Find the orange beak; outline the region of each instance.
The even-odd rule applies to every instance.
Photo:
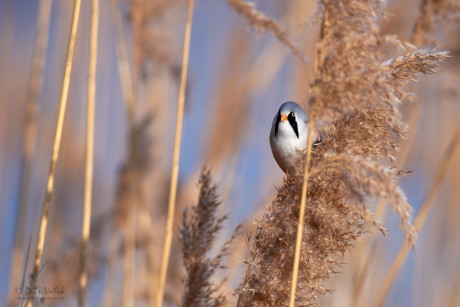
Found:
[[[285,115],[281,115],[281,122],[282,122],[286,120],[287,120],[287,116]]]

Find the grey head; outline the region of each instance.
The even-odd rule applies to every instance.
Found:
[[[297,138],[300,138],[299,132],[305,128],[308,121],[308,116],[300,105],[292,101],[287,101],[281,105],[277,114],[274,119],[273,126],[274,124],[274,137],[277,138],[280,122],[287,120],[292,128]]]
[[[309,127],[308,126],[309,117],[304,111],[301,106],[294,102],[288,101],[281,105],[273,120],[270,135],[270,144],[274,158],[280,167],[285,173],[290,169],[295,169],[298,164],[299,166],[298,159],[300,158],[299,151],[305,150],[307,146],[307,140]],[[313,139],[313,146],[321,141],[321,135],[317,129],[313,127],[312,135]]]

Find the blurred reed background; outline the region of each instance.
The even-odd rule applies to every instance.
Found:
[[[233,292],[244,279],[248,254],[246,235],[255,229],[253,222],[260,218],[281,184],[283,175],[272,157],[268,137],[273,117],[282,101],[295,100],[308,109],[309,89],[313,77],[320,18],[316,1],[255,1],[257,9],[277,22],[286,33],[279,33],[270,23],[250,24],[238,9],[239,1],[196,0],[194,9],[177,195],[171,252],[163,306],[177,306],[182,300],[185,271],[180,250],[179,231],[183,209],[198,202],[200,170],[205,163],[209,168],[221,203],[217,216],[229,215],[216,239],[214,251],[231,237],[236,226],[242,224],[223,262],[229,269],[216,271],[217,279],[227,277],[220,290],[226,294],[226,305],[234,307],[238,298]],[[184,30],[188,1],[142,0],[99,0],[99,10],[94,142],[94,172],[86,302],[88,306],[153,306],[159,275],[164,240],[177,105],[180,82]],[[460,197],[460,150],[447,161],[446,152],[456,140],[460,113],[460,12],[453,1],[403,0],[386,2],[386,17],[381,21],[382,33],[394,35],[417,46],[451,51],[438,74],[425,77],[411,89],[417,94],[416,103],[402,106],[403,117],[410,125],[409,138],[402,143],[397,166],[414,172],[400,181],[416,216],[429,195],[433,203],[413,250],[385,296],[385,306],[460,306]],[[28,271],[32,268],[44,192],[46,188],[73,11],[73,1],[41,0],[0,0],[0,232],[0,305],[17,305],[14,288],[21,284],[29,241],[31,237]],[[65,300],[45,302],[57,305],[75,305],[78,299],[79,261],[84,193],[89,46],[92,1],[82,0],[66,114],[45,243],[38,285],[65,287]],[[373,306],[382,290],[385,276],[393,264],[405,236],[398,228],[398,217],[378,206],[373,210],[390,232],[389,238],[377,233],[366,234],[347,255],[337,274],[325,286],[333,291],[319,300],[321,306]],[[387,58],[398,55],[391,49]]]

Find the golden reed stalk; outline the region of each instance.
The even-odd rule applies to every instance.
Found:
[[[74,51],[81,4],[81,0],[75,0],[74,4],[72,20],[69,39],[68,48],[63,81],[56,126],[56,130],[55,135],[49,173],[40,222],[37,237],[33,270],[31,280],[31,288],[35,289],[44,248],[48,218],[49,209],[54,185],[54,179],[56,167],[59,155],[63,126],[68,98],[68,96]],[[32,307],[32,296],[29,296],[27,302],[28,307]]]
[[[85,297],[88,280],[87,263],[90,230],[93,178],[94,154],[94,137],[95,115],[96,79],[97,58],[98,40],[99,6],[99,0],[92,0],[91,15],[90,42],[89,53],[88,76],[87,118],[86,135],[86,151],[85,172],[84,195],[82,229],[80,256],[79,286],[78,301],[78,305],[81,307],[85,305]]]
[[[126,105],[128,117],[128,121],[131,128],[135,125],[135,104],[134,81],[129,64],[127,47],[126,38],[123,29],[123,23],[120,10],[119,5],[117,0],[111,0],[111,11],[113,18],[113,24],[116,34],[116,46],[118,70],[120,81],[121,91],[123,96],[123,100]]]
[[[363,243],[364,249],[364,255],[361,262],[363,265],[357,271],[350,303],[351,304],[359,307],[362,296],[362,291],[370,271],[372,262],[375,260],[375,254],[377,251],[376,239],[374,235],[365,239]],[[397,168],[403,168],[409,158],[415,139],[415,135],[410,135],[407,140],[404,141],[398,154],[397,164]],[[422,108],[420,104],[415,104],[410,111],[406,120],[409,126],[415,133],[420,122],[421,112]],[[386,203],[384,199],[380,199],[375,209],[377,220],[381,220],[384,218],[386,210]]]
[[[458,125],[455,133],[453,139],[452,139],[444,156],[442,165],[440,166],[430,189],[414,221],[414,226],[418,234],[422,229],[431,209],[440,186],[446,174],[457,157],[456,153],[459,148],[460,142],[460,125]],[[392,264],[391,268],[388,270],[381,287],[376,298],[376,302],[374,306],[378,307],[382,306],[389,291],[405,261],[411,249],[406,237],[399,250],[397,255]]]
[[[168,266],[171,247],[175,207],[177,192],[177,188],[179,171],[180,145],[183,120],[184,106],[186,90],[187,72],[189,55],[192,20],[194,5],[194,0],[188,0],[188,7],[187,18],[185,27],[184,46],[182,60],[182,64],[177,113],[175,132],[173,159],[172,165],[170,189],[168,207],[168,212],[166,228],[165,240],[160,271],[160,276],[158,290],[156,296],[156,306],[161,307],[163,299],[165,285]]]
[[[9,285],[10,289],[9,294],[14,294],[13,288],[19,285],[18,282],[19,272],[23,259],[23,249],[25,224],[29,199],[29,190],[32,167],[32,160],[36,145],[38,102],[38,98],[43,82],[43,73],[46,61],[46,53],[48,48],[49,32],[49,27],[51,16],[52,0],[41,0],[40,2],[37,23],[37,32],[35,42],[34,51],[28,85],[26,107],[26,116],[22,148],[22,160],[21,183],[19,199],[18,217],[15,228],[15,238],[14,245],[11,256],[12,260]],[[10,303],[14,305],[14,298],[10,296]],[[23,281],[20,282],[21,289],[24,286]]]
[[[135,126],[136,112],[136,106],[134,86],[134,78],[131,71],[128,56],[126,37],[123,28],[123,22],[118,1],[112,0],[110,4],[113,24],[116,36],[116,48],[118,72],[123,99],[126,108],[129,131],[133,131]],[[123,254],[123,277],[122,306],[130,306],[133,300],[133,288],[132,284],[133,276],[133,270],[134,240],[133,238],[135,229],[135,219],[130,212],[125,226],[124,234],[125,246]],[[114,274],[116,258],[116,254],[110,254],[109,276]],[[112,287],[107,286],[105,296],[109,303],[112,299]],[[111,240],[114,246],[117,240],[114,236]],[[132,143],[137,144],[137,139]],[[136,154],[134,154],[134,159],[136,159]],[[136,144],[133,149],[136,150]],[[135,133],[133,137],[137,137]]]
[[[314,128],[314,121],[312,116],[309,123],[309,128],[307,142],[307,147],[306,160],[304,169],[302,190],[299,219],[298,223],[296,241],[292,279],[292,283],[291,287],[289,307],[295,307],[295,299],[297,286],[299,266],[301,250],[303,232],[304,228],[305,210],[307,199],[308,186],[309,172],[309,166],[311,158],[312,142],[312,132]]]

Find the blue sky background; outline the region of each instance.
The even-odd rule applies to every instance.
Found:
[[[22,0],[0,0],[0,243],[0,305],[5,304],[8,292],[9,267],[20,185],[22,133],[28,75],[33,51],[38,1]],[[183,130],[179,180],[184,185],[195,181],[198,169],[210,158],[205,156],[208,130],[212,123],[217,88],[221,79],[227,73],[223,64],[226,58],[232,33],[236,27],[250,37],[249,62],[254,63],[275,39],[269,34],[259,35],[248,28],[244,20],[235,14],[224,1],[198,0],[196,5],[192,35],[189,72],[190,88]],[[240,144],[235,159],[217,167],[217,179],[223,189],[229,185],[227,208],[231,212],[230,229],[251,216],[282,181],[282,174],[272,158],[268,141],[268,134],[273,116],[282,102],[299,99],[298,89],[293,76],[300,70],[311,71],[312,62],[302,63],[284,50],[285,57],[279,70],[262,91],[251,97],[250,106],[244,117],[246,122],[234,123],[246,127],[246,134]],[[114,203],[118,170],[125,157],[126,132],[127,124],[118,75],[114,31],[108,3],[101,0],[101,18],[98,65],[96,147],[94,216],[108,211]],[[50,225],[52,233],[46,242],[58,246],[73,234],[78,234],[81,212],[86,88],[87,36],[89,29],[89,1],[83,1],[82,14],[78,37],[63,139],[50,220],[61,224],[55,227]],[[458,95],[450,100],[441,98],[442,90],[453,88],[449,80],[458,75],[452,68],[437,79],[425,79],[420,89],[424,108],[418,130],[413,132],[417,137],[406,167],[416,171],[401,182],[416,212],[431,183],[459,113]],[[64,64],[67,38],[72,6],[63,1],[54,1],[43,86],[39,98],[40,105],[37,148],[34,157],[26,234],[33,234],[38,227],[37,220],[45,188]],[[412,253],[390,294],[385,306],[430,306],[429,301],[421,302],[413,297],[422,289],[429,289],[430,284],[417,281],[430,279],[449,284],[447,277],[452,259],[443,263],[436,253],[431,254],[431,221],[421,234],[417,251],[421,253],[420,260]],[[169,99],[157,103],[155,116],[162,123],[152,129],[152,138],[163,143],[153,150],[157,159],[155,169],[168,172],[171,163],[172,137],[174,130],[176,95],[177,87],[170,84],[167,90]],[[389,213],[385,224],[391,231],[391,239],[378,239],[385,248],[384,263],[390,265],[403,237],[394,214]],[[176,27],[169,28],[176,47],[170,52],[177,57],[181,51],[185,11],[182,2],[168,13]],[[309,39],[306,34],[316,31],[307,17],[285,25],[296,41],[303,43]],[[279,21],[286,12],[288,3],[263,0],[257,2],[257,8]],[[149,80],[138,87],[139,110],[147,110],[155,97],[148,96]],[[449,185],[455,178],[449,177],[438,200],[439,204],[460,201]],[[101,303],[104,277],[100,275],[90,287],[91,301]],[[399,31],[404,36],[416,13],[413,2],[407,1],[407,25]],[[128,38],[132,38],[132,29],[125,20],[124,31]],[[459,247],[446,246],[446,253],[458,254]],[[436,214],[443,215],[447,209],[440,209]],[[57,253],[61,249],[57,248],[46,253]],[[305,92],[308,88],[308,76],[305,80]],[[432,268],[422,273],[420,267]],[[439,264],[441,273],[434,275]],[[76,224],[67,228],[69,222]]]

